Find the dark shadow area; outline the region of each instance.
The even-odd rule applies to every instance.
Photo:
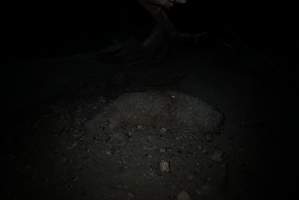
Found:
[[[183,200],[194,199],[289,199],[296,190],[297,173],[296,156],[297,141],[295,104],[298,91],[297,65],[289,60],[296,55],[298,41],[295,20],[288,8],[281,5],[258,5],[253,3],[236,5],[208,3],[193,1],[184,5],[175,6],[169,13],[170,18],[179,30],[190,33],[208,32],[208,37],[196,44],[172,43],[164,57],[158,62],[147,61],[131,65],[116,59],[105,60],[99,59],[99,51],[113,43],[133,38],[139,41],[145,38],[154,27],[154,23],[149,14],[135,1],[117,3],[110,1],[92,9],[79,5],[38,5],[40,9],[24,8],[6,10],[10,13],[2,25],[1,47],[2,51],[1,68],[4,127],[1,132],[2,160],[4,167],[4,193],[0,199],[175,199]]]

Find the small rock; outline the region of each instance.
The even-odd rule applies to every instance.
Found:
[[[177,197],[177,200],[191,200],[191,198],[189,194],[185,191],[183,191],[179,193]]]
[[[166,133],[167,131],[167,129],[165,128],[161,128],[160,131],[162,133]]]
[[[218,150],[216,150],[211,156],[211,160],[212,160],[216,162],[221,162],[222,160],[223,154],[224,153]]]
[[[170,171],[170,163],[168,161],[162,160],[160,162],[160,171],[163,173],[169,173]]]
[[[108,149],[105,153],[108,155],[112,155],[112,152],[109,150]]]

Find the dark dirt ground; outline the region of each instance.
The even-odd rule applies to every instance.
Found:
[[[7,65],[10,70],[12,90],[7,91],[5,108],[8,121],[5,126],[8,134],[2,135],[4,140],[2,160],[8,168],[3,171],[5,179],[5,198],[10,199],[185,199],[264,199],[275,196],[286,200],[289,194],[284,190],[292,188],[293,173],[292,168],[292,147],[286,135],[290,128],[283,123],[292,111],[287,107],[293,99],[288,96],[293,84],[285,78],[289,74],[283,66],[288,64],[287,57],[277,57],[268,52],[258,52],[245,46],[233,48],[220,44],[213,44],[203,47],[194,47],[172,51],[161,63],[143,64],[132,66],[104,63],[98,60],[94,53],[84,55]],[[165,127],[145,127],[141,124],[113,135],[91,132],[88,124],[108,105],[124,93],[169,90],[190,95],[206,102],[219,110],[225,117],[221,133],[199,133]],[[162,173],[160,168],[161,160],[169,164],[170,170]],[[19,72],[13,73],[16,66]],[[104,130],[106,125],[101,123]]]

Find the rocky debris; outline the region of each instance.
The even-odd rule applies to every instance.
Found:
[[[112,156],[112,152],[110,150],[106,150],[105,153],[105,154],[110,156],[111,154]]]
[[[191,198],[189,194],[185,191],[182,191],[178,194],[177,199],[178,200],[191,200]]]
[[[168,161],[162,160],[160,162],[160,171],[163,173],[169,173],[170,171],[170,163]]]
[[[166,133],[167,131],[167,129],[165,128],[161,128],[160,131],[160,133]]]
[[[211,160],[215,161],[216,162],[222,162],[223,158],[223,152],[219,150],[215,150],[213,154],[211,156]]]
[[[188,191],[197,196],[195,191],[199,187],[199,193],[203,193],[202,188],[203,181],[211,170],[205,163],[216,164],[212,161],[221,162],[223,155],[213,151],[218,145],[214,144],[219,141],[212,138],[217,137],[212,130],[220,124],[220,113],[196,98],[173,92],[141,92],[123,95],[101,108],[91,114],[84,120],[94,118],[86,123],[70,124],[65,128],[70,134],[63,135],[68,142],[62,147],[73,150],[67,152],[67,158],[70,154],[77,163],[84,163],[87,159],[86,166],[93,162],[98,166],[94,167],[101,170],[96,171],[104,181],[111,180],[111,173],[127,187],[117,189],[125,199],[144,199],[135,193],[137,190],[131,190],[127,188],[137,188],[134,186],[149,188],[148,193],[155,191],[155,187],[166,183],[161,192],[171,192],[172,199],[188,200],[192,197],[185,191],[176,191],[184,184],[188,184]],[[66,166],[74,164],[63,158],[61,163]],[[85,177],[79,178],[75,176],[71,179],[74,184]],[[75,157],[83,149],[85,154]],[[206,121],[203,116],[208,116]]]

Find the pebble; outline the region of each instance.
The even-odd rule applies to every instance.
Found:
[[[178,200],[191,200],[191,198],[189,194],[185,191],[182,191],[178,194],[177,199]]]
[[[167,131],[167,129],[165,128],[161,128],[160,131],[162,133],[166,133]]]
[[[216,162],[221,162],[222,160],[223,154],[224,153],[218,150],[216,150],[211,156],[211,160],[212,160]]]
[[[160,171],[163,173],[169,173],[170,171],[170,163],[168,161],[162,160],[160,162]]]

